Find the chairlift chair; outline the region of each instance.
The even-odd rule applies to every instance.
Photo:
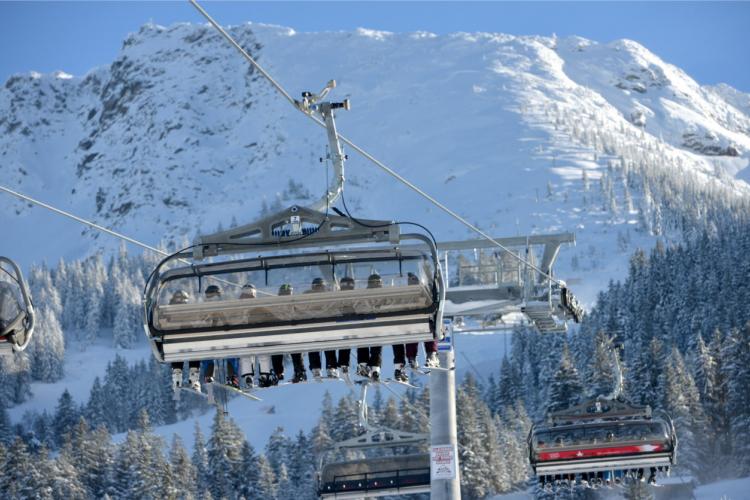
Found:
[[[675,460],[677,441],[674,426],[670,418],[663,412],[653,413],[650,407],[631,404],[622,399],[612,400],[598,398],[551,414],[548,423],[533,426],[528,439],[530,463],[543,487],[580,485],[592,487],[624,483],[631,480],[655,480],[658,473],[668,473]]]
[[[144,294],[145,328],[155,356],[162,362],[228,358],[253,355],[293,353],[418,342],[440,338],[445,291],[434,242],[424,233],[402,233],[398,224],[389,221],[359,220],[293,205],[258,222],[199,238],[192,249],[177,253],[163,260],[148,279]],[[209,283],[224,290],[221,300],[203,300],[199,298]],[[239,298],[241,287],[251,282],[259,292],[252,300]],[[191,298],[187,303],[170,303],[170,297],[178,290],[186,291]],[[355,278],[355,290],[339,290],[338,281],[345,276]],[[382,287],[373,287],[367,278],[376,273],[381,277]],[[408,273],[419,276],[420,284],[408,284]],[[317,279],[324,285],[311,288],[311,282]],[[404,241],[418,244],[402,245]]]
[[[394,453],[388,456],[366,457],[324,464],[321,456],[320,472],[318,478],[318,493],[321,499],[348,499],[373,498],[385,496],[429,493],[431,486],[430,453],[412,453],[400,455]],[[363,381],[359,403],[359,422],[362,434],[334,444],[327,452],[355,451],[362,452],[373,449],[415,447],[426,446],[430,435],[397,430],[382,426],[371,427],[368,423],[366,398],[368,383]]]
[[[35,315],[29,291],[20,269],[16,263],[9,258],[0,256],[0,274],[3,278],[0,282],[0,356],[8,356],[15,352],[21,352],[27,347],[33,335],[35,320]]]

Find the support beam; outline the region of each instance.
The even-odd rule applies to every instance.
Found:
[[[439,351],[440,365],[450,370],[433,370],[430,374],[430,405],[431,443],[432,447],[441,446],[450,446],[453,450],[453,469],[455,473],[452,478],[436,479],[433,465],[430,496],[431,500],[460,500],[461,496],[458,465],[455,390],[455,357],[452,346],[448,349]]]

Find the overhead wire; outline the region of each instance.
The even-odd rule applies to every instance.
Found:
[[[384,171],[471,230],[510,255],[523,264],[536,271],[553,282],[562,285],[561,281],[554,278],[547,272],[522,257],[503,245],[480,228],[470,222],[385,164],[344,136],[337,132],[338,139],[349,146]],[[196,0],[188,0],[196,9],[255,69],[259,71],[284,98],[294,107],[318,125],[325,128],[325,123],[310,112],[303,109],[295,99],[216,21],[212,17]]]

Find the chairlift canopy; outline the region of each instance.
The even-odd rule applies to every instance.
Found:
[[[431,340],[437,337],[444,291],[434,244],[423,234],[384,230],[395,226],[391,222],[365,221],[369,227],[353,224],[351,219],[293,207],[260,223],[201,238],[197,251],[181,253],[165,260],[157,267],[147,285],[145,299],[147,332],[158,358],[163,361],[214,359],[250,355],[292,353]],[[172,301],[177,292],[187,293],[188,300]],[[189,264],[170,268],[171,264],[186,258]],[[401,246],[403,240],[416,240],[420,245]],[[208,286],[220,292],[206,295]],[[302,210],[305,217],[294,219]],[[251,286],[253,294],[243,293]],[[299,224],[292,231],[289,225]]]

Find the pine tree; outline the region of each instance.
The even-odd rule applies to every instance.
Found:
[[[551,383],[548,400],[546,405],[549,412],[557,411],[578,403],[582,395],[583,388],[578,376],[578,372],[572,362],[566,345],[562,352],[562,357],[560,361],[558,369]]]
[[[478,411],[482,405],[487,408],[478,396],[479,391],[472,377],[468,375],[456,395],[458,441],[460,478],[462,496],[469,498],[484,498],[492,492],[491,476],[492,472],[489,467],[484,432],[479,419],[482,414]]]
[[[65,352],[62,329],[53,310],[43,306],[37,309],[37,324],[35,328],[35,334],[30,345],[31,367],[31,373],[34,379],[44,382],[54,382],[63,377],[64,352]]]
[[[265,448],[265,456],[273,470],[274,474],[278,475],[282,464],[287,463],[287,452],[289,445],[289,438],[285,436],[283,427],[277,427],[270,436]]]
[[[188,454],[179,436],[174,434],[170,451],[170,460],[174,483],[179,491],[177,498],[187,500],[197,498],[196,485],[196,468],[192,463]]]
[[[57,405],[54,419],[55,433],[57,440],[57,445],[61,447],[64,443],[65,435],[73,429],[79,417],[79,413],[73,400],[67,388],[60,397]]]
[[[264,455],[258,456],[257,465],[259,473],[259,478],[257,488],[257,498],[272,499],[276,497],[277,490],[276,487],[276,477],[268,461]]]
[[[196,490],[199,492],[204,492],[209,489],[210,481],[208,462],[208,455],[205,443],[205,439],[198,423],[196,420],[194,434],[194,449],[192,457],[192,462],[196,470]]]
[[[243,438],[240,431],[233,422],[225,419],[222,411],[216,410],[214,418],[211,436],[207,446],[208,468],[210,479],[209,488],[214,498],[230,498],[238,482],[237,474],[241,463],[241,454]]]
[[[698,391],[692,378],[678,350],[674,346],[667,361],[665,381],[664,407],[675,423],[676,432],[680,440],[680,453],[681,457],[679,467],[689,471],[696,477],[702,477],[706,448],[705,433],[706,420],[700,403]]]
[[[724,361],[723,369],[727,378],[727,411],[730,416],[730,427],[732,447],[732,455],[740,475],[746,475],[750,473],[750,407],[748,403],[750,399],[750,321],[742,328],[733,329],[727,338],[722,357]]]
[[[15,500],[16,499],[34,498],[36,493],[42,485],[42,480],[36,467],[34,457],[30,454],[26,444],[19,436],[7,451],[7,456],[3,472],[0,476],[0,492],[3,492],[6,498]]]
[[[259,498],[260,484],[260,473],[258,463],[259,458],[257,457],[253,448],[247,441],[244,440],[241,451],[241,461],[239,469],[239,484],[237,490],[237,497],[249,500],[255,498]]]

